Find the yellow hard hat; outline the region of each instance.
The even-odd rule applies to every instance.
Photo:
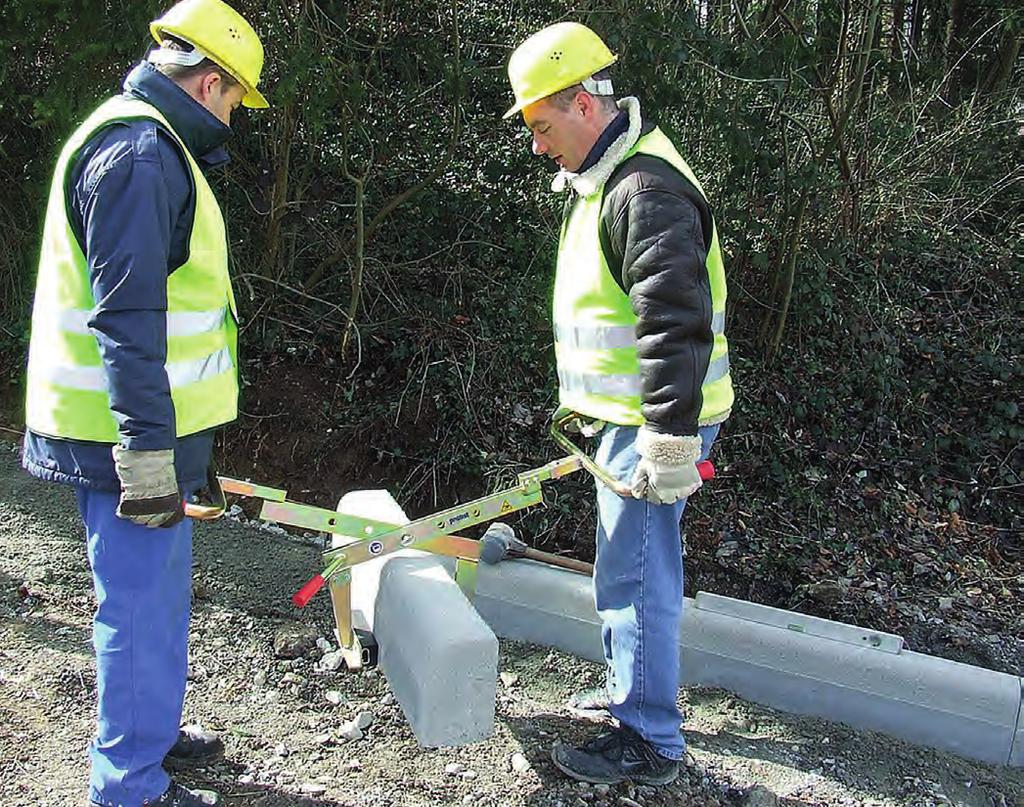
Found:
[[[617,58],[594,31],[580,23],[562,22],[547,27],[532,35],[513,52],[508,64],[508,77],[517,102],[503,117],[510,117],[529,105],[554,93],[590,78],[595,73],[613,64]]]
[[[264,61],[263,45],[251,25],[236,11],[221,0],[182,0],[149,26],[156,43],[162,43],[165,35],[172,35],[193,45],[237,80],[247,91],[241,103],[249,108],[265,108],[270,105],[257,88]]]

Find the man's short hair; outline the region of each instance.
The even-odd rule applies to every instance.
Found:
[[[229,88],[241,83],[215,62],[208,58],[204,58],[195,65],[183,65],[171,63],[157,64],[157,69],[170,78],[178,82],[183,82],[211,71],[216,72]],[[177,50],[189,53],[195,50],[192,44],[167,33],[163,33],[161,47],[170,50]]]
[[[582,84],[578,83],[552,94],[549,99],[561,110],[568,110],[577,94],[582,91],[587,91]],[[599,103],[605,112],[613,113],[617,111],[617,103],[614,95],[596,95],[590,93]],[[598,81],[611,80],[611,69],[605,68],[594,74],[592,78]]]

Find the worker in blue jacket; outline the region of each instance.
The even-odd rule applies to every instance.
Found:
[[[93,633],[97,665],[98,723],[90,748],[92,805],[193,807],[220,803],[215,792],[189,790],[172,782],[164,766],[207,760],[224,750],[219,738],[180,724],[186,682],[191,586],[191,523],[184,516],[183,500],[203,485],[210,464],[214,429],[237,417],[237,317],[229,274],[224,220],[204,172],[225,162],[231,114],[238,106],[267,107],[257,87],[263,64],[263,45],[249,23],[222,0],[183,0],[150,26],[157,46],[125,79],[124,92],[105,101],[70,137],[57,160],[46,213],[33,313],[28,369],[24,468],[39,478],[74,485],[85,528],[97,602]]]

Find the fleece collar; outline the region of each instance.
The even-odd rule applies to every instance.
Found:
[[[628,129],[611,143],[595,165],[579,174],[564,170],[560,171],[553,179],[551,189],[557,193],[564,192],[569,186],[581,196],[589,196],[601,188],[639,139],[641,131],[641,117],[639,100],[634,97],[627,97],[618,101],[618,107],[627,112],[629,120]]]

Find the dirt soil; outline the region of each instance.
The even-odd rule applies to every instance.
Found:
[[[358,674],[322,669],[323,642],[295,660],[275,655],[275,637],[302,630],[312,639],[330,637],[332,622],[326,595],[297,612],[287,598],[319,565],[314,538],[291,537],[226,519],[196,528],[191,672],[184,717],[222,733],[228,750],[222,763],[180,775],[183,783],[220,789],[228,805],[281,806],[535,805],[539,807],[620,807],[670,805],[964,805],[994,807],[1024,804],[1024,770],[987,766],[830,723],[779,713],[716,690],[693,689],[682,692],[690,754],[679,782],[665,788],[583,786],[563,778],[548,760],[555,738],[581,739],[598,728],[571,715],[562,705],[570,692],[599,682],[599,667],[546,649],[502,642],[495,729],[491,739],[466,748],[429,750],[419,748],[382,675],[376,669]],[[17,452],[0,443],[0,802],[6,807],[85,803],[87,768],[85,746],[93,728],[95,676],[90,640],[93,598],[81,527],[70,490],[33,481],[19,469]],[[366,727],[358,740],[342,737],[359,714]]]

